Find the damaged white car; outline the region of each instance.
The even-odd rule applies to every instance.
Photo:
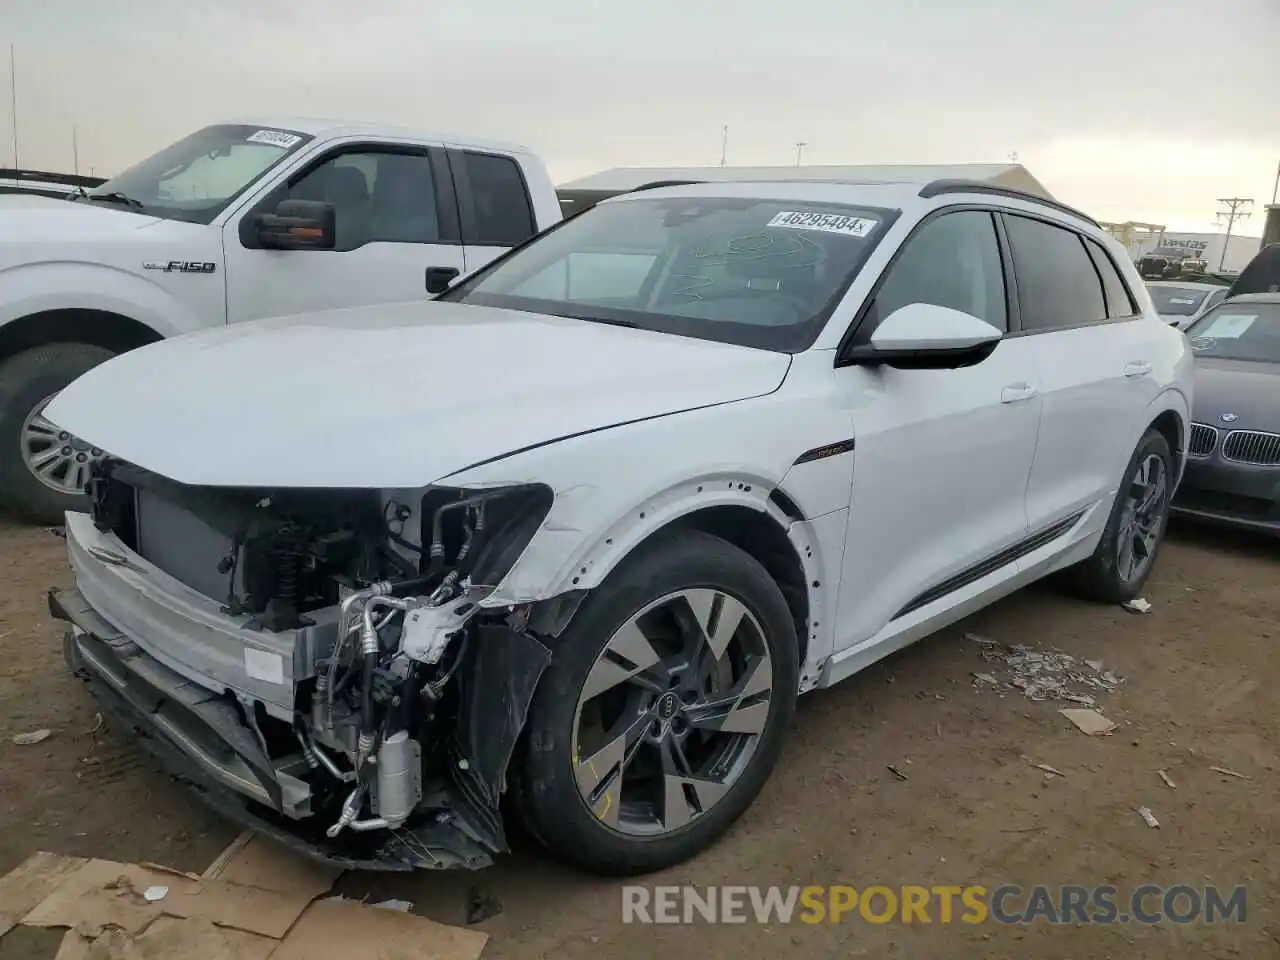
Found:
[[[1186,447],[1190,362],[1183,336],[1161,323],[1124,252],[1088,218],[1053,202],[986,185],[946,181],[927,184],[774,183],[667,186],[614,198],[532,240],[434,300],[253,322],[149,345],[101,365],[58,394],[45,416],[109,452],[91,479],[92,513],[66,516],[74,587],[49,594],[72,668],[183,778],[226,815],[330,862],[375,869],[483,867],[507,847],[503,813],[514,811],[549,850],[591,870],[627,873],[670,866],[712,843],[754,800],[779,756],[798,694],[840,681],[885,655],[1043,575],[1066,567],[1092,597],[1132,598],[1150,572]]]

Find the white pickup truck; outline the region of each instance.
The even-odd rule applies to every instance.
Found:
[[[524,147],[329,120],[253,120],[219,123],[197,131],[92,190],[79,189],[66,200],[32,195],[0,195],[0,496],[5,506],[37,521],[58,522],[66,509],[86,509],[82,488],[100,451],[51,425],[41,414],[46,403],[69,382],[111,356],[173,335],[259,318],[348,306],[414,300],[437,292],[563,218],[555,189],[541,160]]]

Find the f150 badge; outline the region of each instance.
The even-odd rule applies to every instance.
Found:
[[[157,270],[165,272],[173,272],[203,274],[211,274],[215,272],[217,266],[215,262],[184,261],[171,260],[166,262],[150,261],[144,262],[143,268],[149,270]]]

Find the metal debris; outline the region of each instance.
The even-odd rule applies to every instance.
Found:
[[[1123,608],[1129,612],[1136,614],[1148,614],[1152,608],[1150,602],[1143,598],[1136,598],[1122,604]]]
[[[1096,705],[1098,695],[1111,692],[1125,681],[1104,668],[1101,661],[1083,661],[1059,651],[1039,651],[1022,644],[1009,645],[969,632],[965,638],[978,644],[983,661],[1008,668],[1005,680],[994,672],[977,672],[973,674],[975,686],[1020,690],[1027,698],[1036,701],[1055,701],[1075,703],[1086,707]]]
[[[24,746],[39,744],[51,736],[52,731],[48,729],[42,729],[31,732],[20,734],[13,736],[12,741],[15,745]]]
[[[1167,786],[1171,789],[1176,789],[1176,786],[1165,770],[1162,769],[1157,771],[1158,775]]]
[[[1136,812],[1139,814],[1149,827],[1154,828],[1159,828],[1160,824],[1148,807],[1138,807]]]
[[[411,911],[413,907],[413,903],[405,900],[390,899],[370,905],[375,908],[407,913]]]
[[[1065,778],[1066,776],[1063,772],[1047,764],[1039,763],[1033,765],[1037,768],[1045,772],[1050,777],[1056,776]]]
[[[893,765],[888,765],[887,769],[899,779],[904,781],[908,779],[907,775]]]
[[[1244,780],[1251,780],[1250,776],[1226,768],[1215,766],[1211,766],[1209,769],[1214,772],[1227,776]]]

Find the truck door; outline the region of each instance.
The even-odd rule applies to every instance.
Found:
[[[357,143],[338,146],[317,158],[225,227],[224,237],[229,322],[312,311],[427,298],[427,273],[463,272],[465,266],[457,204],[444,150],[436,147],[380,143]],[[265,250],[257,241],[255,224],[257,213],[271,212],[285,199],[320,200],[334,206],[336,242],[333,250]]]

